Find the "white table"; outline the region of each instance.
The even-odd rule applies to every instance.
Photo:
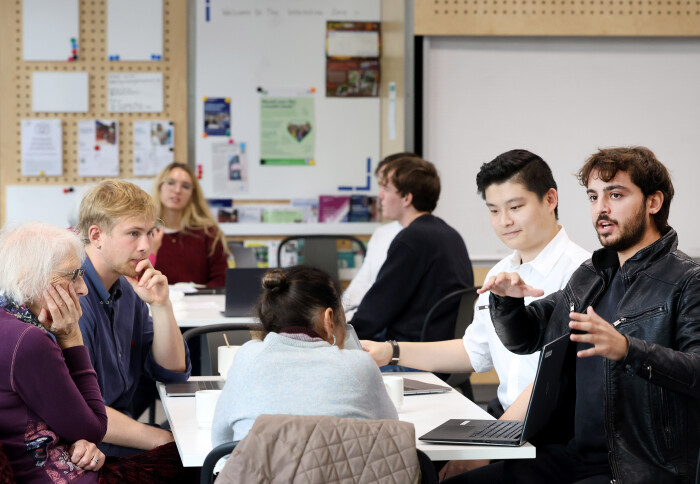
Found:
[[[181,299],[173,303],[173,307],[178,326],[183,327],[197,327],[223,323],[233,323],[246,324],[257,323],[258,319],[254,317],[227,317],[223,316],[222,312],[225,308],[225,295],[186,295]]]
[[[455,391],[442,394],[407,396],[399,413],[400,420],[414,423],[417,438],[450,418],[464,418],[491,419],[492,417],[475,404]],[[182,462],[185,467],[201,466],[206,456],[212,448],[210,430],[199,428],[195,419],[195,405],[193,397],[166,397],[163,383],[158,383],[158,390],[175,439]],[[535,458],[535,448],[528,443],[520,447],[428,444],[417,440],[417,447],[427,454],[430,460]],[[429,373],[390,373],[432,383],[442,383],[438,378]],[[193,380],[212,377],[192,377]]]

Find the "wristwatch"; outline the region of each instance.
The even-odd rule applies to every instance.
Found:
[[[400,348],[398,343],[394,340],[389,340],[388,342],[392,345],[392,349],[393,351],[391,360],[388,365],[397,365],[399,361],[400,355]]]

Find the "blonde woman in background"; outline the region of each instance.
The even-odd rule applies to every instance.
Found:
[[[171,284],[179,282],[192,282],[210,287],[224,287],[228,253],[225,238],[207,205],[200,186],[191,168],[185,164],[174,162],[165,167],[157,177],[153,194],[157,207],[157,217],[163,221],[164,227],[159,231],[158,238],[162,238],[159,248],[153,250],[157,254],[155,268],[165,274]]]

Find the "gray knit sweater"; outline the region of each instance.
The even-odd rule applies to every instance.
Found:
[[[323,415],[364,419],[397,419],[398,415],[385,390],[380,372],[369,354],[356,350],[342,350],[324,341],[302,341],[270,332],[263,341],[255,340],[245,343],[236,355],[228,374],[227,381],[217,405],[212,426],[212,442],[215,446],[245,437],[258,416],[263,414]]]

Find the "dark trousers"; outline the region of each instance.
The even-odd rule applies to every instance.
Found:
[[[500,461],[451,478],[443,481],[443,484],[535,484],[610,484],[611,475],[599,475],[577,480],[575,475],[576,463],[564,445],[539,445],[537,449],[537,457],[533,459],[517,459]]]

